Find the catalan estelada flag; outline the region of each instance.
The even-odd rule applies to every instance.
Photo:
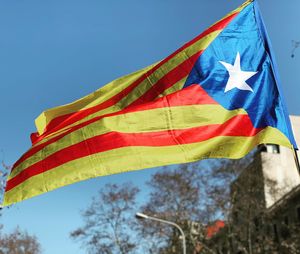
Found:
[[[260,143],[272,143],[296,148],[288,116],[279,85],[275,64],[265,29],[257,5],[256,1],[248,1],[172,54],[160,62],[129,75],[115,80],[91,94],[75,102],[45,111],[36,119],[37,133],[32,134],[32,147],[15,163],[7,183],[4,201],[5,206],[75,182],[95,177],[165,165],[190,162],[207,158],[241,158]]]

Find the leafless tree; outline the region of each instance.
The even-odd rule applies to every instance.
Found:
[[[6,180],[10,172],[11,168],[11,166],[6,165],[2,160],[2,167],[0,167],[0,196],[3,197],[4,192],[6,184]]]
[[[149,200],[141,209],[144,213],[174,222],[180,226],[184,231],[187,238],[187,253],[194,253],[200,242],[203,248],[206,247],[202,241],[205,232],[202,225],[207,219],[207,201],[205,193],[206,187],[206,175],[210,172],[211,168],[205,167],[202,163],[202,169],[199,163],[185,164],[174,167],[166,167],[154,174],[148,184],[151,190]],[[143,238],[146,237],[151,238],[155,243],[144,253],[153,253],[154,246],[156,253],[168,254],[171,253],[180,253],[182,246],[178,230],[174,228],[164,225],[147,221],[143,221],[142,231],[140,232]]]
[[[134,213],[138,211],[159,218],[174,222],[183,229],[187,238],[187,253],[196,254],[212,253],[227,254],[245,253],[249,254],[270,253],[296,253],[300,246],[297,242],[297,236],[300,240],[299,231],[285,224],[281,228],[287,227],[290,237],[278,244],[271,233],[274,216],[266,209],[264,188],[267,184],[271,195],[278,196],[278,190],[274,181],[266,179],[261,170],[262,163],[259,149],[255,150],[243,159],[239,160],[213,160],[176,166],[165,167],[155,173],[148,183],[150,193],[148,198],[138,209],[135,200],[138,190],[132,185],[121,186],[113,185],[108,185],[100,191],[98,199],[93,199],[92,205],[83,213],[85,225],[72,233],[73,238],[81,240],[87,247],[91,253],[121,253],[168,254],[181,253],[182,244],[178,230],[174,228],[148,220],[142,220],[137,223],[133,221]],[[225,222],[226,226],[210,238],[207,230],[217,219]]]
[[[11,233],[7,234],[2,234],[1,232],[0,239],[0,254],[38,254],[42,253],[41,250],[41,246],[38,241],[36,237],[28,234],[26,231],[22,231],[18,228]]]
[[[18,228],[16,228],[12,233],[2,233],[3,225],[0,224],[0,254],[38,254],[42,253],[41,246],[36,236],[30,235],[25,231],[23,231]],[[0,168],[0,196],[3,197],[4,192],[6,184],[6,180],[11,169],[11,166],[6,165],[2,160],[2,165]],[[1,208],[1,212],[5,212],[5,209]]]
[[[94,197],[91,204],[82,214],[84,221],[84,226],[79,228],[71,233],[71,238],[81,241],[83,245],[90,253],[109,254],[127,254],[135,252],[136,240],[133,236],[134,234],[133,228],[136,221],[133,215],[136,204],[136,196],[139,191],[139,189],[128,183],[122,185],[110,184],[101,189],[98,196]]]

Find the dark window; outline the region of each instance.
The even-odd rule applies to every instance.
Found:
[[[273,226],[274,238],[274,240],[277,242],[279,242],[278,231],[277,226],[275,223]]]
[[[235,223],[239,223],[239,215],[237,211],[236,210],[233,214],[233,218]]]
[[[289,224],[289,218],[290,217],[286,216],[284,218],[284,223],[287,227]]]
[[[255,226],[256,231],[259,231],[260,223],[259,218],[257,217],[255,217],[253,221]]]
[[[284,224],[283,223],[280,229],[280,231],[282,238],[286,240],[287,239],[290,237],[290,233],[288,225]]]
[[[287,215],[283,217],[283,219],[282,223],[280,227],[280,233],[282,238],[284,239],[288,239],[290,237],[289,224],[289,218]]]
[[[266,234],[270,235],[271,233],[271,229],[272,229],[270,225],[266,225]]]
[[[267,152],[267,148],[266,145],[261,144],[261,145],[258,146],[260,151],[263,152]]]

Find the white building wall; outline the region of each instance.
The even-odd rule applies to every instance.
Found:
[[[273,149],[272,146],[267,146],[267,152],[262,152],[262,166],[264,178],[264,182],[266,207],[268,208],[271,206],[284,195],[290,191],[295,187],[300,184],[300,178],[295,162],[294,158],[293,153],[290,149],[284,147],[280,147],[280,153],[273,153]],[[300,146],[300,116],[290,116],[291,120],[292,126],[297,144]],[[299,157],[300,155],[299,151],[298,153]]]

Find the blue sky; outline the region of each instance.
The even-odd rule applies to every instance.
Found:
[[[1,117],[0,150],[4,151],[3,159],[10,165],[30,147],[29,133],[34,132],[34,119],[45,109],[67,103],[84,96],[117,77],[130,73],[162,59],[243,2],[239,0],[226,1],[222,0],[154,0],[150,1],[142,0],[111,1],[105,0],[43,0],[12,0],[8,1],[0,0],[0,111]],[[117,183],[132,181],[145,191],[140,198],[147,198],[147,189],[144,184],[157,169],[150,169],[136,172],[94,179],[65,187],[18,204],[9,209],[4,210],[1,221],[5,226],[5,230],[9,231],[18,225],[32,233],[37,235],[46,254],[68,254],[85,253],[69,237],[69,232],[81,225],[80,210],[85,208],[100,187],[109,182]],[[299,97],[300,75],[299,77],[300,51],[296,51],[296,58],[291,58],[292,39],[300,41],[299,27],[300,23],[299,13],[300,7],[300,0],[259,1],[264,19],[271,38],[279,67],[284,92],[290,114],[300,114]]]

